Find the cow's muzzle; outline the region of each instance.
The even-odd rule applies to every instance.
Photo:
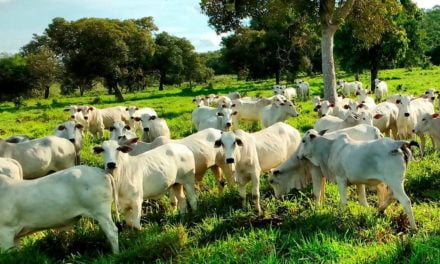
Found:
[[[230,164],[234,163],[235,159],[234,161],[234,158],[227,158],[226,161],[229,165]]]
[[[149,132],[149,128],[147,127],[148,128],[144,128],[143,131],[145,132]]]
[[[107,163],[107,168],[110,169],[115,169],[116,167],[116,163],[112,162],[108,162],[110,163]]]

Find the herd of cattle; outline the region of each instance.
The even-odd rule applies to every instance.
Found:
[[[118,229],[112,218],[112,203],[115,202],[115,217],[118,224],[120,212],[127,226],[140,229],[143,199],[157,199],[168,194],[172,205],[178,207],[180,213],[187,213],[187,201],[192,210],[197,210],[196,184],[202,180],[207,170],[211,169],[219,188],[223,189],[225,185],[238,185],[240,195],[246,204],[246,186],[250,181],[252,188],[252,200],[258,214],[262,214],[259,186],[262,173],[267,172],[276,197],[281,197],[294,188],[300,189],[312,184],[315,198],[318,204],[324,200],[326,180],[335,181],[338,186],[341,204],[347,204],[346,187],[351,184],[356,185],[360,204],[368,207],[365,185],[373,186],[377,189],[379,209],[383,211],[395,198],[403,205],[412,228],[416,228],[410,201],[403,188],[405,170],[412,155],[411,146],[419,144],[405,140],[421,137],[421,155],[425,146],[425,134],[430,136],[436,149],[440,148],[440,118],[434,111],[434,102],[438,92],[431,89],[419,97],[400,95],[387,96],[386,82],[377,80],[374,100],[359,82],[337,82],[343,94],[333,103],[316,97],[312,98],[314,109],[319,118],[312,129],[306,132],[302,139],[298,130],[285,123],[288,118],[298,116],[293,99],[309,99],[309,83],[298,80],[294,89],[275,84],[272,89],[274,94],[271,98],[242,97],[236,92],[223,96],[210,95],[193,99],[197,106],[192,113],[192,122],[198,132],[182,139],[170,139],[170,131],[165,120],[159,117],[153,108],[124,107],[120,106],[101,109],[91,106],[71,106],[64,111],[69,112],[71,120],[57,126],[53,136],[35,139],[20,135],[0,141],[0,243],[0,249],[14,248],[20,237],[45,229],[71,226],[82,216],[91,217],[98,222],[110,242],[113,252],[118,252]],[[110,139],[93,148],[95,154],[103,154],[105,170],[81,165],[80,153],[85,132],[96,138],[103,138],[105,128],[110,131]],[[264,129],[253,134],[239,129],[239,124],[244,121],[260,121]],[[136,135],[142,133],[141,142]]]

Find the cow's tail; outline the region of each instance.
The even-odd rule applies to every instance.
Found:
[[[113,198],[115,205],[115,211],[116,225],[118,228],[118,230],[120,230],[122,226],[121,225],[118,206],[118,193],[114,177],[113,173],[107,172],[108,176],[109,175],[112,187],[112,192]]]
[[[403,141],[399,141],[400,145],[400,149],[404,155],[405,163],[407,166],[409,162],[413,156],[412,154],[411,147],[415,146],[416,147],[420,149],[420,148],[419,144],[415,141],[409,141],[411,142]]]

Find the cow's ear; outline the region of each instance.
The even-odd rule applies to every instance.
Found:
[[[83,129],[84,128],[83,125],[80,124],[76,124],[75,127],[79,129]]]
[[[156,116],[152,116],[148,119],[150,120],[154,120],[158,117]]]
[[[230,106],[232,107],[236,107],[236,104],[235,103]]]
[[[243,143],[241,139],[237,138],[236,137],[236,142],[238,146],[243,146]]]
[[[65,130],[67,128],[63,125],[59,125],[61,126],[58,126],[58,130],[61,131]]]
[[[319,131],[318,135],[319,134],[321,136],[322,136],[326,133],[328,129],[323,130]]]
[[[141,122],[141,118],[137,117],[134,117],[134,120],[139,122],[140,120]]]
[[[383,117],[385,115],[381,114],[376,114],[372,117],[375,119],[379,119]]]
[[[75,111],[80,112],[82,111],[82,109],[78,109]]]
[[[334,107],[335,106],[332,102],[332,104],[330,104],[330,107]]]
[[[218,148],[222,146],[222,144],[221,139],[219,139],[215,141],[214,146],[216,148]]]
[[[127,130],[131,130],[131,127],[128,125],[127,125],[123,127]]]
[[[96,146],[93,148],[93,152],[96,154],[99,154],[103,152],[105,150],[100,146]]]
[[[123,152],[123,153],[127,153],[131,151],[132,149],[131,147],[127,146],[123,145],[125,146],[121,146],[117,148],[117,150]]]
[[[140,109],[138,108],[137,106],[135,109],[136,111]]]
[[[63,111],[67,112],[71,110],[69,108],[65,108]]]
[[[239,112],[235,111],[231,114],[233,115],[237,115],[238,113]]]
[[[132,144],[136,144],[138,142],[139,138],[135,137],[135,138],[130,139],[130,143]]]
[[[109,129],[109,131],[114,131],[115,129],[114,125],[113,127],[112,125]]]
[[[321,105],[317,105],[316,107],[317,109],[321,109]]]
[[[273,169],[272,172],[272,173],[274,176],[278,176],[281,172],[281,171],[277,169]]]
[[[90,107],[89,106],[88,111],[93,111],[94,109],[94,107]]]
[[[434,118],[439,118],[440,117],[440,113],[435,113],[431,116]]]
[[[196,102],[196,101],[195,97],[193,100],[192,98],[192,102]]]

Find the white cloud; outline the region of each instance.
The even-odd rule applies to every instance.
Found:
[[[13,0],[0,0],[0,4],[7,3]]]
[[[419,7],[429,9],[427,8],[431,8],[436,5],[440,5],[440,0],[414,0]]]

